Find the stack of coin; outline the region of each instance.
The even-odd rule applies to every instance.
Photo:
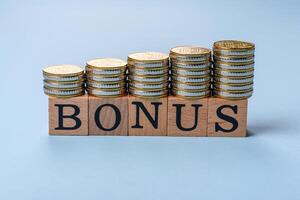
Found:
[[[61,97],[66,97],[64,98],[83,95],[85,92],[85,85],[84,70],[77,66],[71,65],[54,65],[56,66],[51,66],[47,67],[43,70],[44,84],[44,93],[50,96]]]
[[[169,59],[168,55],[156,52],[146,52],[144,53],[138,53],[130,54],[128,57],[129,82],[129,91],[132,95],[140,97],[153,98],[163,97],[168,95],[168,77]]]
[[[180,46],[172,48],[170,51],[171,65],[172,83],[172,87],[171,85],[173,95],[185,98],[202,98],[210,96],[211,64],[211,52],[209,49],[193,46]]]
[[[214,61],[213,74],[214,72],[213,92],[215,96],[228,99],[243,99],[248,98],[252,96],[253,88],[254,64],[254,55],[255,45],[251,43],[239,41],[229,40],[215,42],[213,47]]]
[[[90,95],[102,97],[115,97],[122,96],[126,95],[125,81],[126,75],[125,77],[126,67],[126,62],[122,60],[113,58],[104,58],[100,59],[96,59],[88,61],[86,65],[87,83],[87,90]]]

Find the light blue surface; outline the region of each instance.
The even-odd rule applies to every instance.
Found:
[[[1,89],[0,118],[0,199],[44,200],[65,199],[149,200],[166,199],[178,200],[239,199],[245,200],[264,199],[280,200],[285,199],[300,199],[300,169],[299,86],[300,4],[296,1],[248,1],[243,3],[236,1],[183,1],[179,2],[105,1],[10,1],[0,0],[0,50],[1,74],[0,85]],[[128,52],[149,50],[167,52],[173,46],[184,44],[194,44],[211,48],[213,40],[230,39],[250,40],[256,44],[255,92],[249,103],[248,126],[250,138],[186,138],[164,137],[48,137],[47,132],[47,97],[43,94],[41,69],[47,65],[65,63],[71,63],[83,66],[86,60],[97,57],[118,57],[126,59]]]

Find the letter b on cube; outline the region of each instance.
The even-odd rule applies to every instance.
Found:
[[[63,98],[49,97],[48,100],[49,106],[48,104],[49,114],[49,135],[88,135],[88,95],[83,95],[83,96],[67,98]]]

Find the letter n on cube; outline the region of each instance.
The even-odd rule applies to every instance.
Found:
[[[129,96],[128,106],[129,112],[129,126],[128,128],[129,136],[167,136],[167,106],[168,104],[167,97],[151,99],[142,98],[131,96]]]

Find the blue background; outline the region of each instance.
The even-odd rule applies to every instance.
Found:
[[[50,200],[55,199],[122,199],[135,200],[170,199],[174,200],[189,199],[193,200],[206,199],[274,199],[300,199],[300,185],[299,87],[300,3],[296,1],[160,1],[33,1],[0,1],[0,54],[1,72],[0,85],[1,89],[0,118],[0,199]],[[69,63],[84,66],[86,60],[97,57],[117,57],[125,59],[128,53],[138,51],[159,51],[167,53],[171,47],[184,44],[193,44],[211,48],[214,41],[222,39],[237,39],[251,41],[256,44],[255,92],[249,103],[248,126],[250,137],[244,138],[187,138],[165,137],[49,137],[47,131],[47,99],[42,90],[42,67],[52,64]]]

